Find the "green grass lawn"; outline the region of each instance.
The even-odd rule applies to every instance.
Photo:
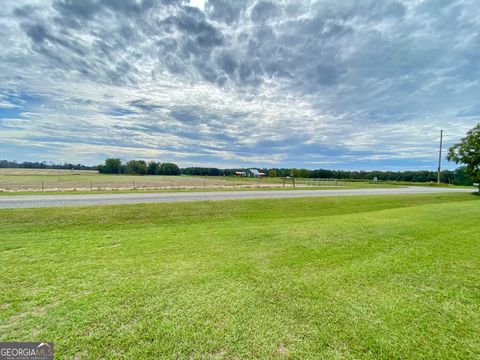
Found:
[[[0,341],[55,341],[57,359],[245,358],[274,358],[469,359],[480,358],[480,197],[468,194],[419,195],[259,200],[38,209],[0,210]]]

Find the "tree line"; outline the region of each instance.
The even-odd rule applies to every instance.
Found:
[[[88,166],[80,164],[70,164],[72,163],[57,164],[50,162],[42,161],[44,162],[33,162],[27,161],[19,163],[15,161],[1,160],[0,158],[0,168],[15,168],[38,169],[53,169],[76,170],[98,170],[98,166]]]
[[[319,169],[315,170],[291,168],[266,168],[258,170],[266,173],[270,177],[285,177],[308,178],[321,178],[351,180],[374,180],[376,177],[378,181],[422,182],[436,182],[437,178],[437,172],[431,171],[353,171],[337,170]],[[243,172],[249,169],[236,168],[232,169],[223,169],[207,167],[190,167],[181,169],[181,173],[186,175],[205,176],[230,176],[235,175],[235,172]],[[472,185],[472,180],[466,172],[465,167],[461,167],[455,170],[445,170],[441,172],[441,182],[459,185]]]
[[[319,169],[315,170],[290,168],[265,168],[259,170],[266,173],[270,177],[322,178],[340,179],[349,180],[374,180],[375,178],[379,181],[420,182],[436,182],[437,178],[437,172],[431,171],[355,171],[335,170]],[[103,170],[104,173],[120,173],[142,175],[180,175],[203,176],[233,176],[237,172],[244,172],[248,170],[243,168],[235,168],[223,169],[211,167],[195,167],[179,168],[175,164],[150,162],[148,164],[140,160],[132,160],[123,165],[118,160],[114,163],[108,162],[107,171]],[[461,167],[455,170],[445,170],[441,172],[440,180],[444,183],[448,183],[458,185],[471,185],[473,181],[471,177],[467,174],[465,167]]]
[[[123,164],[120,158],[110,158],[105,160],[105,164],[97,166],[98,172],[106,174],[118,174],[141,175],[180,175],[181,171],[177,165],[173,163],[163,163],[152,161],[148,162],[148,163],[143,160],[131,160]]]

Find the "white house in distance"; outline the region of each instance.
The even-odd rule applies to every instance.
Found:
[[[235,176],[240,177],[247,177],[245,176],[254,177],[263,177],[267,175],[263,172],[261,172],[256,169],[249,169],[246,171],[237,171],[235,172]]]

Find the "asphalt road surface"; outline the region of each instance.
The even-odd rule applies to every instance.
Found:
[[[366,195],[414,194],[424,194],[454,192],[473,192],[472,190],[466,189],[438,188],[422,187],[401,187],[397,188],[391,188],[340,190],[300,190],[234,191],[188,192],[140,193],[108,194],[66,195],[22,195],[0,196],[0,208],[20,208],[43,207],[72,206],[80,206],[147,203],[216,200],[257,199],[282,198],[315,197]]]

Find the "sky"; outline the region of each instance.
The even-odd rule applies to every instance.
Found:
[[[480,16],[477,0],[310,0],[121,0],[2,0],[0,13],[0,159],[98,164],[108,157],[176,162],[181,166],[252,167],[288,167],[379,170],[433,170],[437,167],[439,132],[443,128],[445,149],[460,139],[480,119]],[[457,167],[444,161],[446,168]]]

